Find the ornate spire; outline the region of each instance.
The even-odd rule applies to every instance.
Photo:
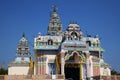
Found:
[[[29,57],[31,57],[30,53],[27,39],[25,38],[25,34],[23,32],[22,37],[19,42],[18,45],[18,47],[16,53],[16,59],[14,60],[22,62],[21,61],[23,62],[26,61],[30,62],[29,61]]]
[[[22,37],[25,37],[25,33],[23,31]]]
[[[55,36],[56,35],[62,35],[62,26],[60,18],[58,14],[57,13],[57,8],[58,10],[57,6],[54,5],[52,8],[53,8],[53,12],[50,13],[50,20],[48,28],[48,32],[47,35]]]
[[[53,12],[57,12],[58,9],[56,5],[53,5]]]

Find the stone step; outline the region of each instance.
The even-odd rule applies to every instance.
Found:
[[[33,80],[31,79],[24,79],[27,80]]]

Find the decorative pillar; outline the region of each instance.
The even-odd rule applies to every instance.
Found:
[[[91,72],[90,77],[94,76],[93,75],[93,67],[92,56],[90,56],[90,62],[91,66],[90,64],[91,69],[90,67],[90,74]]]
[[[83,80],[83,71],[82,66],[83,68],[82,63],[82,59],[80,62],[80,80]]]
[[[85,52],[86,56],[86,65],[87,75],[87,79],[90,80],[91,74],[91,68],[90,59],[90,55],[89,51],[87,51]]]
[[[86,63],[87,67],[86,65],[87,69],[87,78],[91,77],[90,76],[90,68],[89,64],[89,60],[88,57]]]
[[[35,63],[34,61],[34,75],[38,74],[37,73],[37,69],[36,71],[38,65],[37,64],[37,51],[35,49],[34,54],[35,58],[34,59]]]
[[[62,50],[61,55],[61,75],[64,75],[64,67],[65,63],[64,56],[65,51]]]
[[[58,57],[58,55],[56,55],[56,64],[57,68],[56,73],[59,74],[60,72],[60,67]]]

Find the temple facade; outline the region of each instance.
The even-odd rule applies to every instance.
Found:
[[[29,48],[27,39],[25,38],[25,34],[23,33],[22,37],[19,42],[18,45],[16,52],[15,59],[14,61],[9,63],[8,66],[8,75],[26,75],[30,74],[30,65],[31,57]]]
[[[50,15],[50,22],[49,22],[47,35],[43,36],[42,36],[40,32],[37,37],[34,40],[34,52],[35,58],[34,63],[34,75],[46,75],[44,74],[51,75],[61,75],[65,76],[66,79],[71,78],[74,80],[82,80],[91,79],[94,77],[100,76],[100,75],[104,76],[108,76],[111,75],[109,66],[110,65],[105,62],[104,63],[103,53],[104,55],[104,50],[101,46],[100,40],[98,36],[96,35],[93,37],[89,36],[91,35],[84,36],[79,25],[77,23],[73,22],[69,24],[65,32],[62,31],[62,24],[59,16],[57,13],[57,7],[55,6],[53,7],[53,11]]]
[[[98,76],[110,76],[111,74],[110,65],[105,62],[104,61],[104,56],[103,58],[104,53],[104,49],[101,47],[101,43],[99,38],[97,34],[93,37],[89,35],[84,36],[82,32],[81,28],[78,23],[74,22],[69,23],[67,28],[66,31],[63,31],[62,28],[62,23],[60,18],[57,12],[57,7],[55,6],[54,5],[53,10],[50,14],[50,20],[48,26],[48,30],[45,36],[44,36],[40,33],[38,33],[38,36],[34,38],[34,65],[32,62],[27,39],[26,39],[24,34],[23,34],[21,39],[20,39],[16,53],[15,59],[14,61],[9,63],[8,71],[8,75],[28,75],[30,74],[40,76],[42,77],[42,75],[48,75],[48,78],[52,76],[53,76],[52,79],[55,80],[57,80],[54,78],[58,75],[62,76],[63,80],[65,79],[78,80],[90,80],[97,79]],[[33,73],[30,72],[33,71]],[[56,78],[59,79],[59,78],[60,77]]]

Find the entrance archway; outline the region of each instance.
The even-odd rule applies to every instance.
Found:
[[[76,80],[80,80],[80,68],[78,63],[66,63],[65,66],[65,78],[67,79]]]
[[[65,70],[64,68],[65,72],[65,78],[67,79],[76,80],[80,80],[81,78],[82,73],[81,75],[81,70],[82,66],[81,68],[82,63],[81,65],[82,59],[78,52],[73,52],[69,57],[69,59],[65,61],[65,67],[64,65]]]

